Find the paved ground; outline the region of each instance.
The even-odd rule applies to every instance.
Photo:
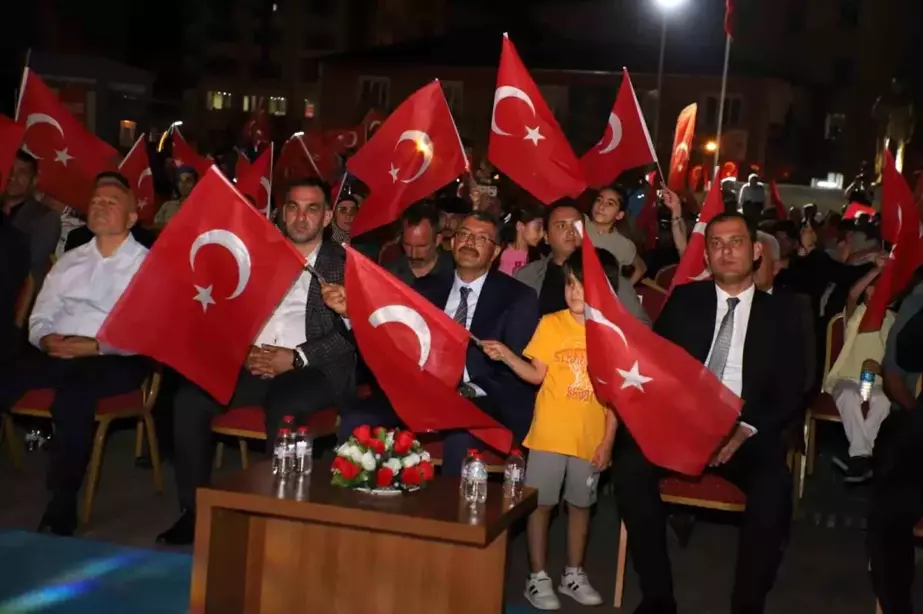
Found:
[[[830,465],[830,455],[842,449],[842,434],[837,425],[821,426],[821,454],[815,476],[808,481],[801,517],[796,520],[791,544],[767,610],[769,614],[796,614],[822,612],[842,614],[873,614],[874,602],[867,575],[863,543],[865,490],[844,488]],[[166,494],[156,496],[149,471],[132,466],[133,430],[117,432],[110,438],[91,523],[83,536],[132,546],[153,548],[154,535],[171,524],[177,514],[172,465],[165,464]],[[700,517],[688,548],[682,551],[674,541],[672,548],[677,597],[683,614],[715,614],[727,612],[737,535],[732,514]],[[7,450],[0,447],[0,527],[33,529],[45,504],[43,480],[46,459],[43,452],[29,453],[25,468],[19,473],[12,471]],[[594,516],[586,565],[591,579],[611,606],[618,536],[617,512],[611,498],[603,497]],[[512,542],[507,580],[509,604],[525,604],[522,592],[527,566],[524,534],[520,531]],[[559,519],[552,527],[550,573],[558,574],[563,564],[564,523]],[[638,599],[637,583],[629,567],[624,612],[631,612]],[[235,447],[227,447],[224,472],[240,468]],[[566,602],[562,611],[566,614],[586,611],[580,606]],[[923,581],[919,583],[918,603],[923,603]]]

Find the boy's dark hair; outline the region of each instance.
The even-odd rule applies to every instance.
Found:
[[[741,220],[746,226],[751,243],[756,243],[757,239],[757,231],[756,226],[752,223],[741,213],[735,211],[733,212],[722,212],[715,216],[706,226],[704,233],[706,241],[713,226],[719,223],[734,220]]]
[[[595,248],[596,253],[605,274],[614,291],[618,290],[621,276],[620,271],[620,267],[615,256],[608,251],[600,248]],[[582,251],[582,247],[575,250],[564,263],[563,268],[566,280],[572,274],[582,285],[584,282],[584,275]]]
[[[324,196],[325,208],[329,209],[333,207],[331,200],[331,188],[329,184],[323,180],[315,177],[306,177],[291,182],[288,186],[285,193],[285,199],[287,202],[293,189],[300,188],[316,188],[320,189]]]
[[[38,160],[23,149],[18,149],[15,155],[15,158],[29,165],[34,175],[38,174]]]
[[[546,229],[549,225],[550,219],[556,210],[564,208],[571,208],[582,214],[582,211],[575,199],[565,198],[555,202],[546,209],[545,220]]]

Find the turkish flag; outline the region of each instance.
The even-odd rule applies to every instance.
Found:
[[[385,120],[369,142],[347,161],[347,169],[369,187],[371,192],[354,220],[351,235],[356,236],[396,220],[409,205],[430,195],[456,178],[466,170],[467,162],[454,121],[439,82],[434,81],[411,95]]]
[[[235,165],[235,178],[238,179],[246,173],[251,166],[251,162],[249,159],[242,151],[238,151],[237,159]]]
[[[303,270],[305,260],[270,222],[252,207],[213,165],[198,183],[170,224],[162,232],[142,265],[102,326],[98,338],[113,347],[149,356],[172,367],[208,392],[221,404],[229,401],[250,346],[267,320]]]
[[[237,180],[236,187],[243,195],[253,198],[256,207],[268,220],[270,216],[272,185],[272,171],[273,149],[271,143],[260,155],[255,162],[251,164]]]
[[[261,97],[257,109],[253,111],[248,119],[245,123],[242,130],[242,135],[246,142],[256,148],[265,143],[270,142],[270,126],[267,112],[263,106],[263,102]]]
[[[706,265],[706,249],[704,232],[707,225],[713,218],[724,211],[724,205],[719,181],[714,181],[707,195],[702,209],[674,275],[670,290],[679,285],[710,278],[711,274]]]
[[[322,136],[324,143],[336,153],[341,154],[359,145],[359,130],[355,128],[346,128],[342,129],[333,129],[322,131]]]
[[[682,110],[678,117],[671,158],[668,182],[668,187],[675,192],[680,192],[686,188],[686,173],[689,165],[695,127],[697,110],[697,104],[691,104]]]
[[[722,166],[721,172],[720,179],[737,179],[739,172],[739,168],[737,163],[733,161],[726,161]]]
[[[24,125],[17,123],[13,120],[3,115],[0,115],[0,193],[2,193],[9,178],[17,152],[19,151],[25,129]]]
[[[627,69],[623,69],[623,79],[615,102],[608,119],[608,124],[602,139],[580,159],[580,163],[587,182],[592,186],[598,188],[611,184],[623,171],[656,162],[656,154],[633,87]]]
[[[154,184],[145,142],[146,134],[142,134],[136,141],[129,152],[119,165],[119,172],[127,178],[137,202],[138,212],[138,221],[143,224],[152,224],[158,208],[155,197]]]
[[[923,264],[923,224],[908,183],[896,168],[893,156],[889,151],[885,151],[884,167],[882,173],[882,232],[886,239],[893,244],[889,259],[877,282],[860,325],[860,333],[880,330],[888,307],[898,294],[902,292],[910,282],[916,269]],[[885,221],[891,223],[890,227],[886,229]],[[889,239],[887,234],[891,235],[894,239]]]
[[[345,284],[348,301],[348,314],[358,346],[366,363],[390,401],[397,415],[414,431],[436,431],[456,429],[466,429],[490,446],[502,452],[508,452],[512,439],[511,432],[457,392],[457,387],[462,378],[470,336],[469,332],[431,303],[380,267],[347,245]]]
[[[648,183],[646,187],[645,200],[639,212],[637,220],[637,227],[645,235],[645,245],[647,249],[653,250],[656,246],[658,235],[658,205],[657,192],[662,184],[662,179],[659,173],[653,172],[647,176]]]
[[[369,141],[374,134],[380,127],[386,118],[387,117],[376,109],[370,109],[366,115],[360,125],[359,131],[362,145]]]
[[[771,202],[775,208],[777,217],[779,220],[783,220],[787,219],[787,210],[779,192],[778,186],[775,180],[771,180],[769,187],[769,194]]]
[[[181,134],[178,128],[174,128],[172,136],[172,156],[176,169],[185,166],[192,167],[197,173],[200,179],[206,174],[212,165],[212,161],[208,158],[202,156],[191,147]]]
[[[546,205],[567,196],[576,198],[588,187],[582,169],[563,132],[508,37],[504,33],[501,57],[493,103],[488,158],[504,174]]]
[[[588,369],[597,397],[616,411],[648,460],[661,467],[688,475],[699,475],[737,422],[743,402],[718,380],[712,372],[681,348],[656,334],[627,311],[617,299],[605,275],[589,237],[584,234],[583,255]]]
[[[734,34],[735,18],[735,0],[726,0],[726,11],[724,21],[724,27],[727,38],[733,38]]]
[[[65,107],[58,98],[36,74],[25,68],[15,119],[25,127],[21,147],[39,161],[38,189],[65,204],[84,211],[94,188],[95,177],[101,172],[117,170],[118,151],[88,131]]]

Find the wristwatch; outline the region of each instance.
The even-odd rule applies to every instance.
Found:
[[[304,368],[305,364],[301,354],[298,350],[293,351],[293,356],[292,365],[294,369],[299,369]]]

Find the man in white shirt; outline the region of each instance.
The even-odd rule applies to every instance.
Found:
[[[766,193],[764,184],[760,183],[759,178],[757,174],[750,174],[747,183],[741,188],[738,199],[740,208],[744,215],[754,223],[758,222],[761,213],[766,201]]]
[[[301,424],[313,413],[335,404],[341,405],[355,394],[356,351],[351,336],[341,318],[324,305],[319,281],[306,270],[295,282],[255,339],[228,406],[222,406],[206,392],[189,381],[180,388],[174,402],[174,460],[182,515],[172,527],[157,537],[157,542],[175,545],[190,544],[194,539],[196,489],[209,484],[212,459],[211,419],[228,409],[252,406],[264,408],[266,416],[267,443],[271,446],[284,417],[291,416]],[[334,241],[322,241],[323,229],[331,222],[330,187],[320,180],[306,179],[291,184],[281,207],[280,229],[313,269],[329,283],[343,284],[346,254],[342,246]]]
[[[756,289],[753,279],[754,262],[759,260],[762,249],[746,219],[738,213],[724,213],[715,217],[705,229],[707,260],[715,280],[688,284],[676,287],[656,323],[655,330],[705,364],[744,404],[740,419],[713,457],[710,469],[738,486],[747,497],[739,544],[735,578],[730,610],[731,614],[757,614],[763,612],[765,599],[773,584],[787,540],[791,515],[792,480],[786,464],[787,432],[803,410],[804,352],[798,341],[799,331],[792,304]],[[614,479],[620,511],[628,531],[634,565],[640,577],[643,599],[639,612],[671,614],[677,613],[665,533],[666,513],[657,485],[663,472],[645,459],[627,428],[619,428],[613,455]]]
[[[92,449],[95,407],[100,399],[137,390],[149,368],[149,362],[141,357],[120,355],[118,350],[101,345],[96,336],[101,326],[147,255],[148,250],[131,238],[130,229],[137,219],[135,199],[125,178],[118,173],[103,173],[98,178],[88,209],[88,224],[95,235],[94,240],[64,255],[47,274],[29,320],[29,341],[37,350],[20,360],[12,371],[0,374],[0,411],[8,410],[26,391],[37,388],[52,388],[56,393],[50,409],[56,431],[47,481],[52,497],[39,529],[61,535],[72,535],[77,525],[76,502]]]

